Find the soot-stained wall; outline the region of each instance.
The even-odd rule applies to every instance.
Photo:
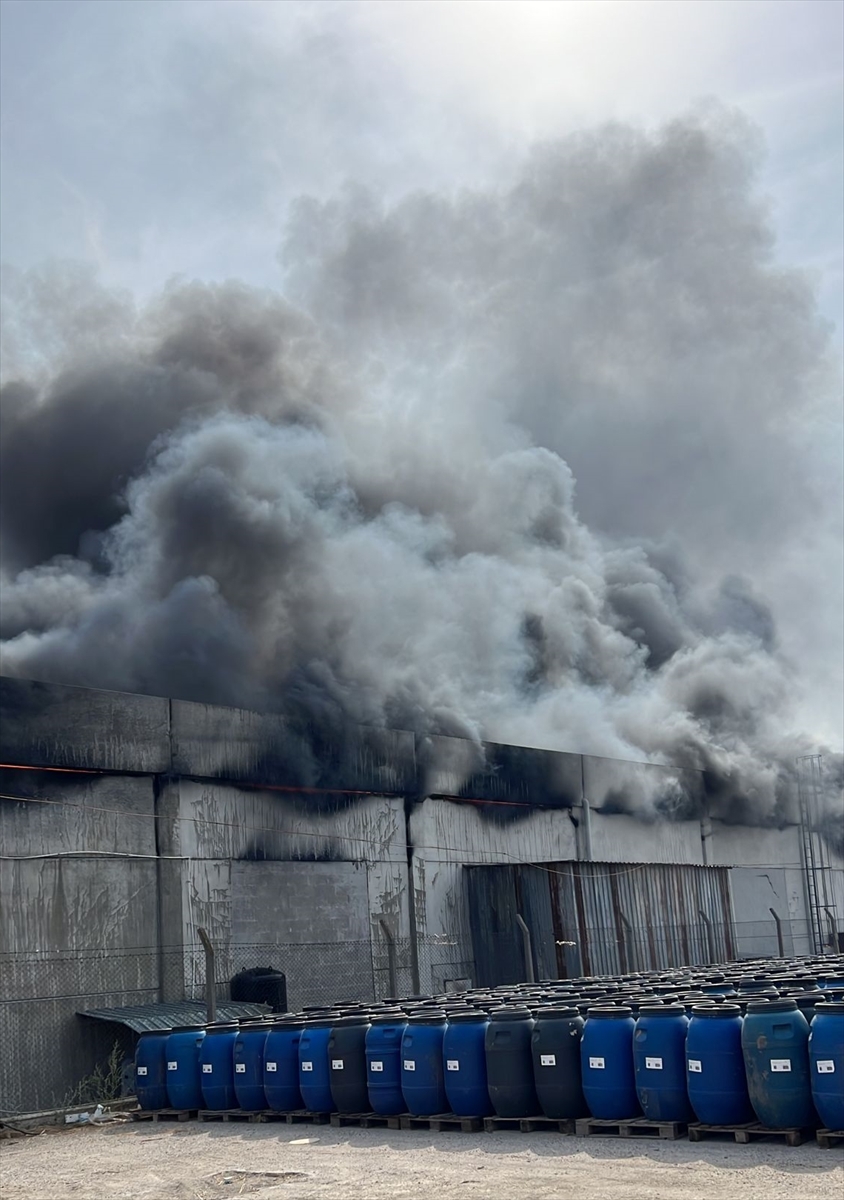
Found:
[[[475,974],[471,916],[463,868],[580,861],[725,866],[729,871],[739,957],[777,953],[770,895],[783,907],[794,953],[810,949],[798,830],[733,827],[706,818],[700,774],[552,751],[478,745],[451,738],[418,738],[401,731],[333,730],[328,733],[289,727],[276,715],[0,678],[0,836],[4,858],[0,862],[0,1108],[19,1111],[53,1103],[93,1065],[104,1044],[74,1013],[100,1007],[202,996],[204,959],[195,930],[206,927],[217,947],[220,994],[232,974],[244,966],[271,965],[287,970],[291,1005],[414,990],[437,991]],[[844,913],[844,862],[832,859],[827,879],[837,915]]]

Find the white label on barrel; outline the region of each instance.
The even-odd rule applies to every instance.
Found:
[[[816,1065],[818,1073],[835,1073],[835,1065],[834,1060],[818,1060]]]
[[[589,1057],[589,1067],[592,1069],[605,1069],[605,1061],[603,1057]]]
[[[663,1061],[661,1057],[645,1057],[645,1067],[649,1070],[663,1070]]]
[[[267,1072],[276,1073],[277,1071],[277,1062],[266,1062],[265,1066]]]
[[[246,1063],[235,1063],[235,1073],[246,1073]]]
[[[694,1073],[702,1073],[702,1064],[701,1060],[688,1060],[688,1066],[689,1072]]]
[[[145,1076],[149,1073],[147,1067],[143,1066],[139,1066],[137,1069],[137,1076]]]
[[[790,1059],[771,1059],[771,1071],[774,1073],[783,1073],[791,1071],[791,1063]]]
[[[415,1071],[415,1060],[404,1060],[403,1065],[405,1070],[411,1072]]]
[[[370,1064],[370,1069],[372,1072],[376,1072],[383,1073],[383,1061],[373,1060]]]
[[[301,1068],[303,1072],[313,1072],[313,1065],[312,1061],[303,1061],[301,1064]]]
[[[344,1060],[340,1059],[332,1059],[331,1065],[333,1070],[344,1070]]]
[[[447,1060],[446,1064],[448,1072],[449,1071],[455,1072],[459,1071],[459,1060]]]
[[[212,1064],[208,1063],[202,1065],[202,1072],[204,1073],[211,1074],[213,1070]]]
[[[175,1071],[178,1069],[178,1065],[177,1061],[167,1061],[167,1071]]]
[[[552,1067],[556,1066],[556,1058],[554,1054],[540,1054],[540,1065],[546,1067]]]

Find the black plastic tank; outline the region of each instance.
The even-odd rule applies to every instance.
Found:
[[[349,1114],[371,1112],[367,1084],[366,1036],[370,1026],[369,1014],[353,1014],[333,1023],[328,1043],[328,1059],[331,1094],[338,1112]]]
[[[268,1005],[273,1013],[287,1013],[287,998],[286,977],[284,973],[271,967],[256,967],[241,971],[230,980],[230,997],[232,1001],[237,1001]]]
[[[540,1105],[545,1116],[556,1119],[566,1119],[584,1116],[588,1112],[583,1093],[581,1079],[580,1043],[584,1022],[576,1007],[548,1007],[537,1014],[531,1038],[531,1045],[535,1086]]]
[[[539,1114],[540,1108],[534,1078],[531,1042],[535,1022],[529,1008],[513,1006],[493,1009],[490,1014],[490,1023],[487,1029],[485,1044],[488,1088],[491,1102],[497,1115],[503,1117],[525,1117]]]

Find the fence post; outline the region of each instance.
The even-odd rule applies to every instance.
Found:
[[[776,931],[778,946],[778,952],[780,959],[785,957],[781,919],[775,910],[771,907],[769,910],[774,918],[776,926]]]
[[[712,925],[711,919],[703,910],[699,909],[699,914],[705,925],[709,957],[709,962],[712,963],[716,961],[716,956],[715,952]]]
[[[528,928],[521,915],[517,913],[515,919],[521,931],[523,943],[524,964],[527,978],[527,982],[531,983],[535,982],[535,975],[533,961],[531,936]]]
[[[197,927],[197,932],[205,952],[205,990],[207,1022],[211,1023],[216,1020],[215,961],[215,951],[205,928]]]
[[[387,923],[384,918],[379,918],[378,923],[382,930],[387,946],[389,995],[394,998],[398,993],[397,972],[397,963],[395,939]]]

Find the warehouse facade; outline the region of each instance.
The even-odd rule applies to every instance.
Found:
[[[669,776],[676,792],[678,771],[584,755],[416,736],[409,732],[350,728],[332,732],[293,728],[279,716],[171,700],[0,678],[2,781],[0,805],[0,1110],[11,1114],[56,1104],[107,1050],[115,1031],[78,1014],[133,1005],[172,1004],[203,995],[205,960],[197,929],[206,930],[214,946],[219,997],[243,967],[269,965],[286,972],[290,1008],[333,1000],[431,992],[521,979],[599,974],[835,948],[844,930],[844,861],[812,835],[821,866],[808,883],[805,830],[797,823],[771,829],[727,824],[707,816],[703,778],[697,772],[679,772],[686,801],[672,818],[621,811],[625,797],[656,796]]]

